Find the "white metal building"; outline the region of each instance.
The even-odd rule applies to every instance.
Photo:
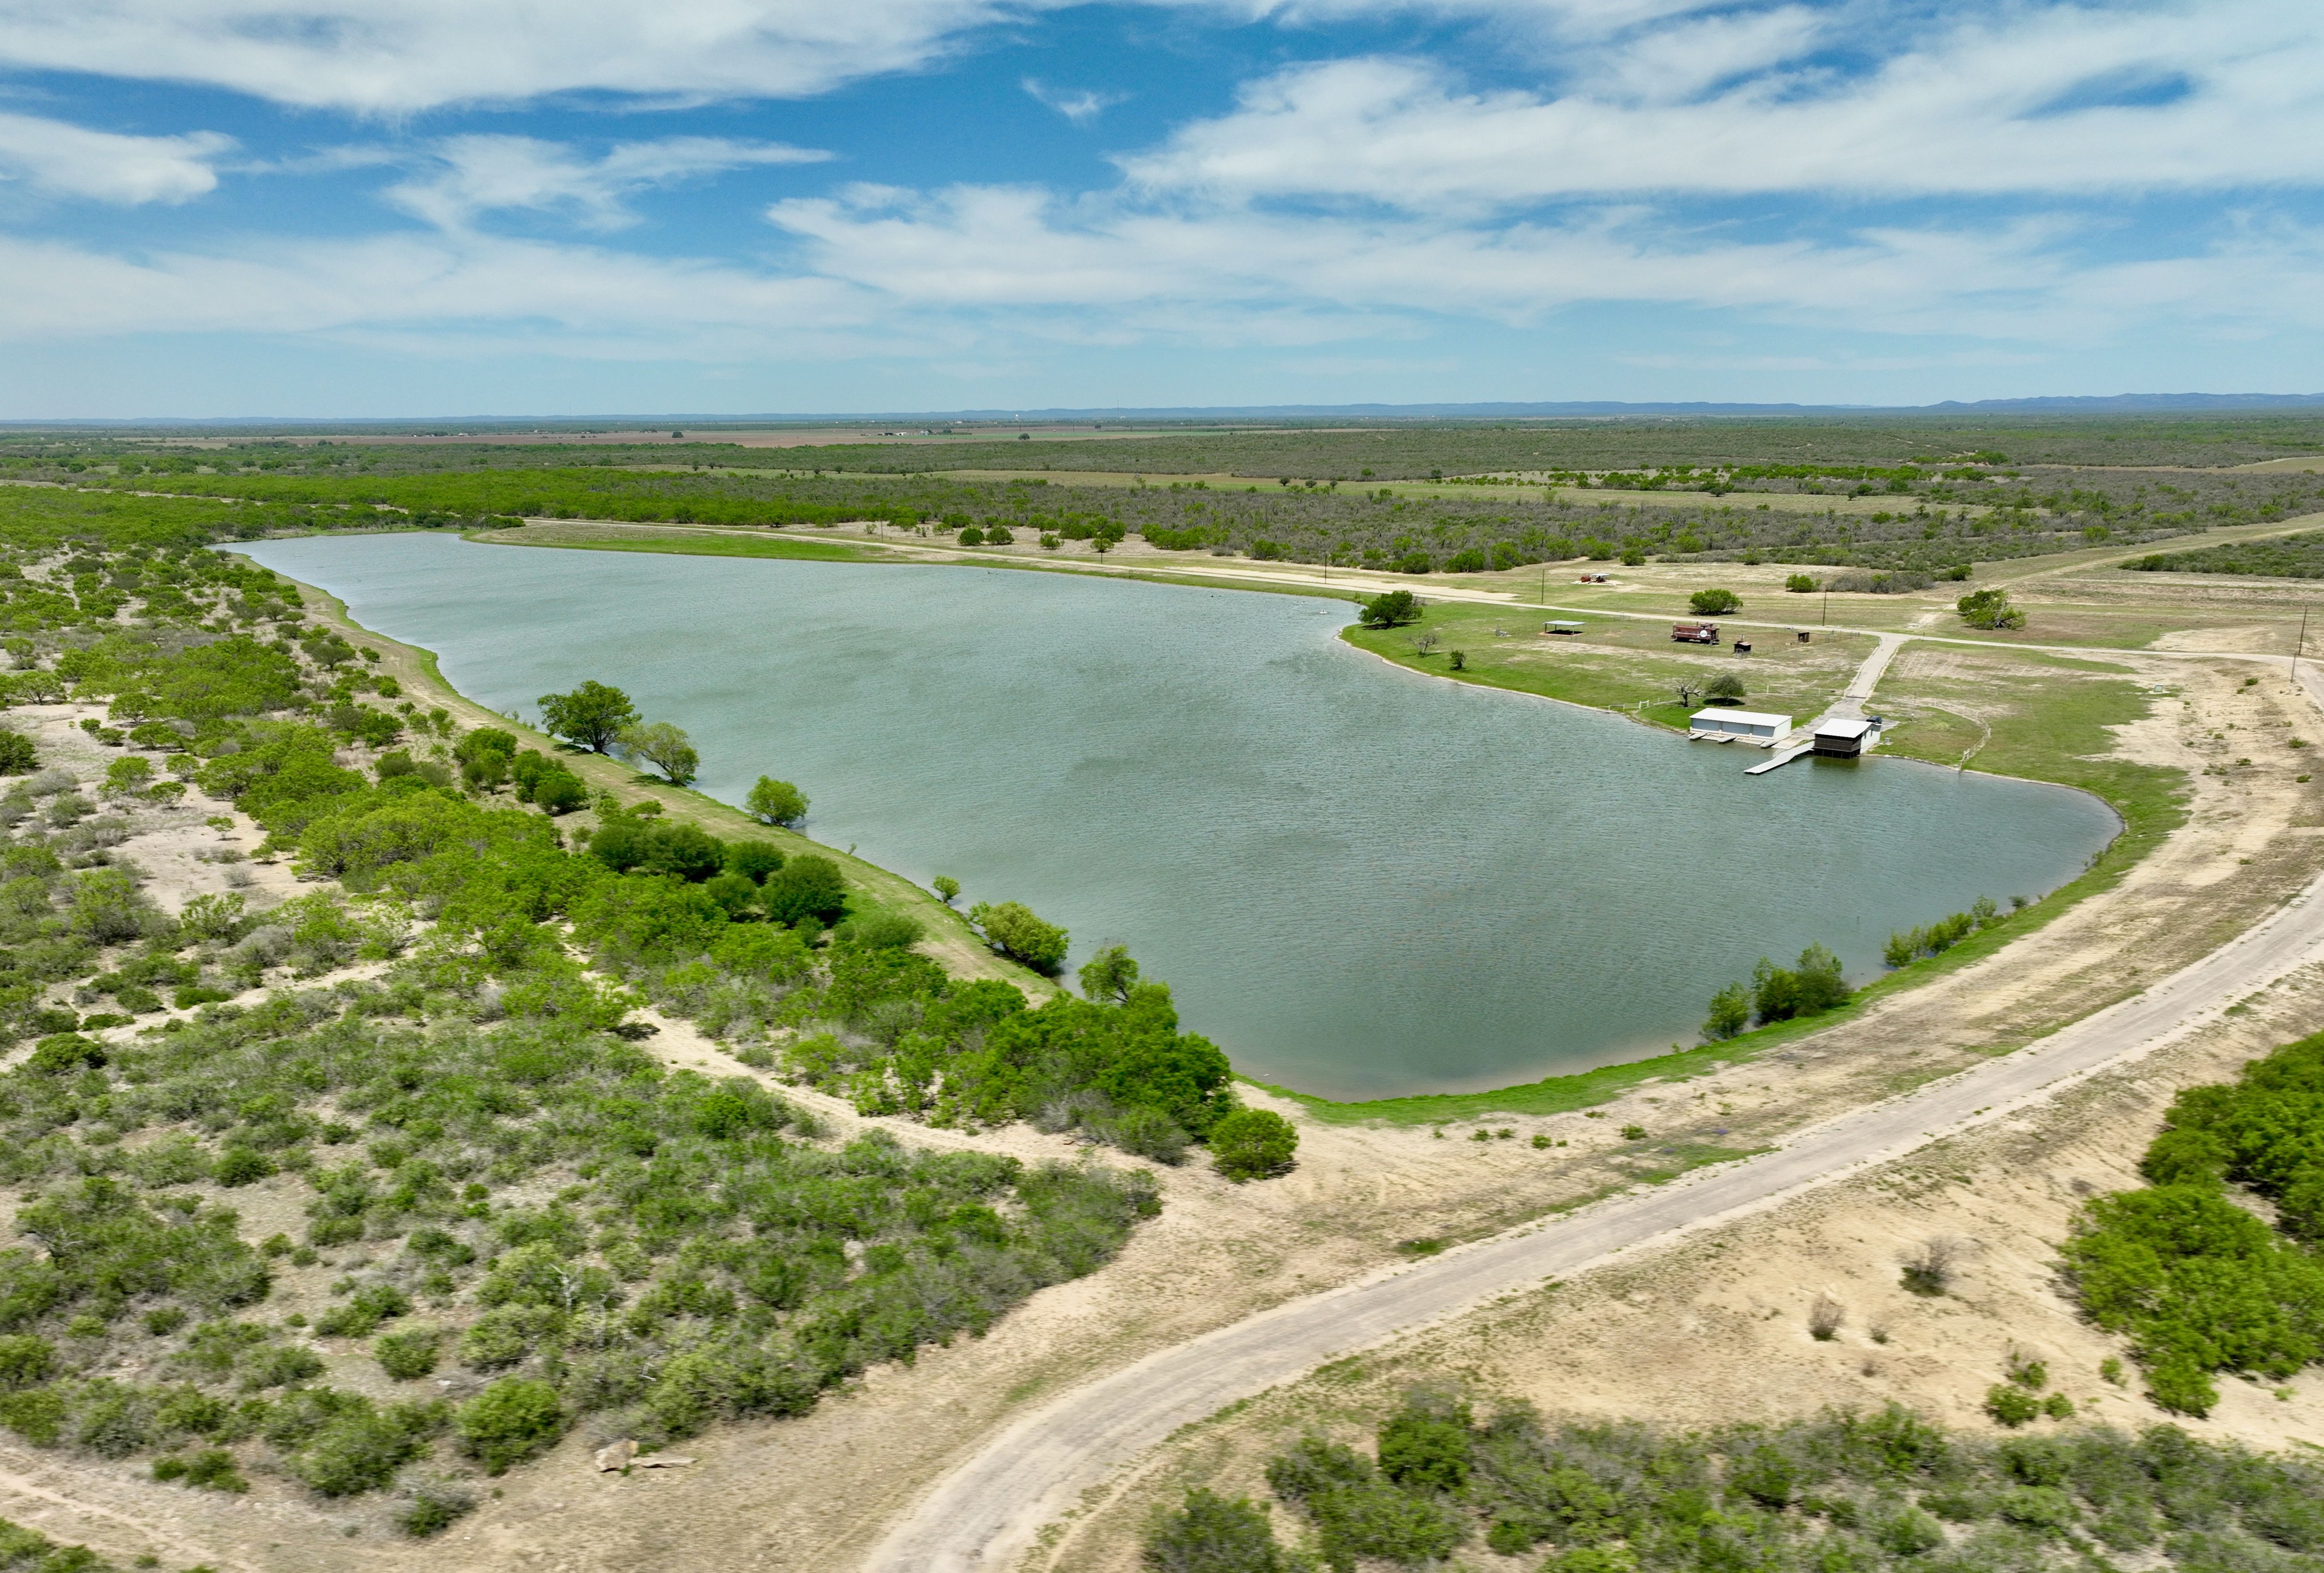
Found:
[[[1794,723],[1791,716],[1716,708],[1701,710],[1690,717],[1690,736],[1720,740],[1741,740],[1770,746],[1793,731]]]

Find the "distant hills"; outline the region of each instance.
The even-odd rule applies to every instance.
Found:
[[[1831,405],[1700,402],[1638,403],[1607,401],[1414,404],[1297,405],[1089,410],[982,411],[915,418],[977,421],[1276,419],[1459,420],[1646,416],[1748,416],[2080,412],[2156,413],[2252,410],[2324,409],[2324,393],[2307,394],[2125,394],[2107,396],[2059,396],[1942,403],[1920,406]]]
[[[243,417],[203,420],[168,418],[0,421],[0,430],[115,430],[191,427],[296,429],[406,433],[457,427],[469,434],[519,430],[702,427],[709,430],[751,426],[883,423],[915,425],[1143,421],[1378,421],[1654,418],[2059,414],[2145,414],[2324,411],[2324,393],[2303,394],[2186,393],[2012,398],[1903,406],[1700,402],[1644,403],[1598,401],[1004,409],[914,412],[752,413],[636,413],[546,416],[445,416],[399,419]]]

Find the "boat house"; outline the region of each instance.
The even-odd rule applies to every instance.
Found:
[[[1819,723],[1812,735],[1813,752],[1819,756],[1852,758],[1860,755],[1877,729],[1873,722],[1864,719],[1834,719]]]
[[[1725,741],[1743,740],[1771,747],[1793,730],[1794,723],[1790,716],[1736,709],[1712,708],[1698,711],[1689,718],[1689,737]]]

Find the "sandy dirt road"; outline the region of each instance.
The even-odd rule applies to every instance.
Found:
[[[871,1556],[872,1573],[985,1573],[1016,1565],[1047,1523],[1071,1509],[1078,1497],[1182,1427],[1334,1359],[1508,1294],[1748,1214],[1971,1127],[1992,1123],[2102,1069],[2180,1039],[2256,990],[2324,956],[2324,878],[2258,925],[2155,985],[2014,1053],[1906,1095],[1810,1127],[1778,1149],[1657,1189],[1617,1198],[1561,1219],[1526,1227],[1296,1301],[1176,1346],[1064,1395],[1010,1427],[939,1483]]]

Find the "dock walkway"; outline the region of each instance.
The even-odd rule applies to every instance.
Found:
[[[1773,771],[1812,751],[1813,745],[1812,741],[1808,743],[1794,744],[1776,753],[1771,757],[1747,769],[1744,774],[1756,775]]]
[[[1890,633],[1877,634],[1876,647],[1861,663],[1847,687],[1828,710],[1790,735],[1792,739],[1806,739],[1789,742],[1773,757],[1746,770],[1746,775],[1756,775],[1773,771],[1812,751],[1812,737],[1817,727],[1827,721],[1864,719],[1864,708],[1892,660],[1904,642],[1905,635]],[[1864,745],[1868,752],[1877,744],[1877,731],[1868,737]]]

